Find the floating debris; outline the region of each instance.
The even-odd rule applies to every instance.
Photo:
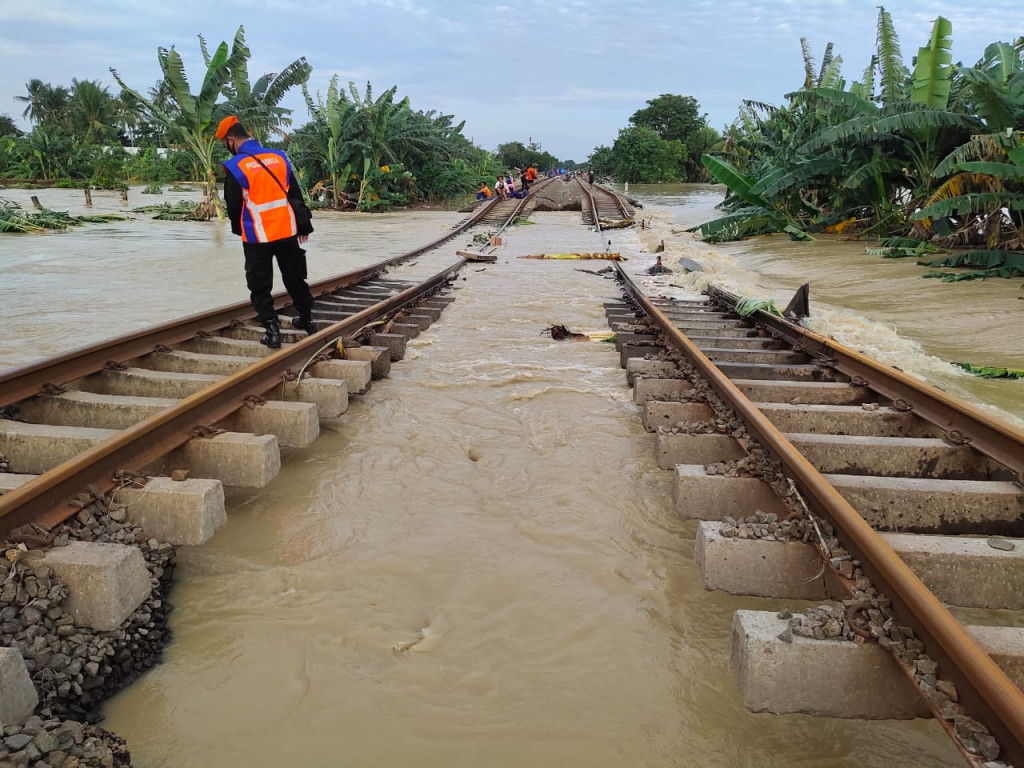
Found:
[[[1024,369],[1016,369],[984,366],[980,366],[961,362],[955,362],[952,364],[978,377],[993,379],[1024,379]]]
[[[52,230],[61,230],[87,223],[104,223],[127,220],[127,217],[116,214],[99,214],[80,216],[72,216],[66,212],[54,211],[42,208],[36,212],[25,212],[17,203],[0,198],[0,233],[40,233]]]
[[[618,253],[556,253],[552,254],[530,254],[521,256],[518,258],[529,259],[544,259],[567,260],[598,260],[625,261],[627,260]]]
[[[154,219],[168,221],[207,221],[213,216],[212,205],[206,202],[197,203],[186,201],[181,201],[174,203],[165,203],[143,206],[131,210],[135,213],[155,213]]]
[[[612,344],[615,340],[615,333],[611,331],[601,331],[589,333],[580,333],[572,332],[565,324],[560,324],[551,326],[542,330],[540,335],[549,335],[553,340],[592,341],[598,341]]]

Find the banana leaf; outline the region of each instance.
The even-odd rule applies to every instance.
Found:
[[[922,104],[935,109],[946,109],[951,88],[952,76],[952,23],[940,15],[934,22],[931,37],[927,46],[919,48],[911,89],[911,102]]]
[[[770,314],[781,317],[782,313],[778,309],[772,300],[761,300],[750,298],[742,298],[735,304],[734,311],[742,317],[748,317],[757,311],[763,311]]]
[[[953,254],[943,259],[919,262],[920,266],[937,267],[971,267],[989,269],[1004,267],[1014,269],[1024,274],[1024,252],[1015,252],[996,250],[978,250],[976,251],[966,251]]]
[[[942,282],[946,283],[976,280],[982,280],[992,277],[997,277],[1009,279],[1023,273],[1011,267],[997,267],[992,269],[982,270],[975,270],[957,273],[951,272],[944,272],[937,270],[930,271],[922,276],[925,278],[940,278]]]
[[[816,239],[808,233],[803,231],[792,225],[786,225],[783,230],[785,232],[790,236],[791,240],[798,241],[815,241]]]
[[[941,249],[929,243],[906,237],[892,237],[883,239],[881,248],[867,248],[866,253],[873,255],[879,255],[887,259],[910,258],[919,258],[929,254],[942,253]]]
[[[942,218],[958,214],[962,216],[974,213],[988,213],[1004,207],[1015,211],[1024,209],[1024,194],[1006,193],[969,193],[945,199],[924,207],[915,212],[911,218],[917,220]]]
[[[953,362],[954,365],[975,375],[984,378],[996,378],[1019,379],[1024,378],[1024,370],[984,366],[980,366],[962,362]]]
[[[754,180],[744,175],[728,162],[704,153],[701,159],[702,163],[717,180],[725,185],[738,197],[753,206],[770,209],[770,204],[758,195],[751,193],[751,188],[756,184]]]
[[[1005,163],[989,161],[975,161],[971,162],[966,162],[956,165],[954,170],[964,172],[988,174],[999,178],[1013,180],[1024,180],[1024,165],[1014,165],[1009,163]]]

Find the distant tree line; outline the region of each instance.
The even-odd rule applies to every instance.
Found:
[[[693,97],[671,94],[664,94],[646,102],[647,106],[634,113],[629,119],[629,126],[620,130],[612,147],[598,146],[587,162],[596,174],[611,176],[622,182],[639,183],[697,181],[707,179],[707,173],[700,161],[702,155],[719,141],[719,134],[707,124],[707,116],[700,114],[699,103]]]
[[[24,104],[22,116],[31,122],[32,130],[24,134],[9,115],[0,114],[0,179],[28,180],[70,186],[119,187],[133,181],[191,180],[205,183],[213,204],[220,211],[214,188],[226,153],[213,134],[222,117],[233,114],[264,144],[288,150],[304,188],[324,205],[369,210],[412,203],[447,201],[475,192],[482,180],[492,183],[497,172],[527,165],[557,167],[555,156],[517,142],[500,145],[495,154],[479,148],[462,134],[463,123],[435,111],[417,111],[393,87],[377,94],[368,82],[362,92],[351,82],[346,89],[333,78],[325,95],[308,93],[307,84],[313,68],[302,58],[252,81],[247,65],[251,55],[241,26],[230,45],[224,41],[211,53],[202,35],[198,37],[206,71],[200,72],[198,92],[193,92],[180,55],[174,48],[157,50],[162,76],[148,91],[137,90],[110,69],[121,90],[115,94],[97,80],[73,80],[70,88],[33,79],[26,86],[26,95],[15,98]],[[291,112],[280,104],[292,88],[302,89],[310,116],[309,122],[294,128]]]

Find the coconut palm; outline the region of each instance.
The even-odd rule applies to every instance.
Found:
[[[62,125],[67,126],[69,91],[63,86],[54,86],[37,78],[29,81],[26,85],[27,96],[14,96],[15,100],[20,101],[26,104],[22,117],[30,120],[36,125],[47,126]]]
[[[68,109],[68,114],[73,131],[88,142],[103,143],[114,136],[117,126],[120,121],[120,106],[117,100],[112,97],[108,90],[97,81],[72,79]]]

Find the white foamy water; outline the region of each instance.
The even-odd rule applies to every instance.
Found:
[[[693,296],[712,283],[741,296],[773,300],[782,310],[801,283],[810,282],[812,315],[807,327],[884,363],[892,365],[1020,427],[1024,427],[1024,380],[986,380],[970,375],[952,362],[1024,369],[1024,302],[1020,301],[1019,280],[992,279],[981,282],[950,284],[920,277],[929,269],[915,264],[913,259],[889,260],[866,254],[864,248],[878,244],[818,235],[816,242],[794,242],[784,235],[773,235],[735,243],[709,244],[682,230],[721,215],[714,207],[722,198],[718,188],[705,185],[643,185],[630,188],[646,206],[639,213],[651,224],[649,229],[633,230],[638,246],[652,253],[663,240],[666,248],[662,262],[675,269],[681,256],[702,264],[704,273],[683,273],[649,281],[676,296]]]

